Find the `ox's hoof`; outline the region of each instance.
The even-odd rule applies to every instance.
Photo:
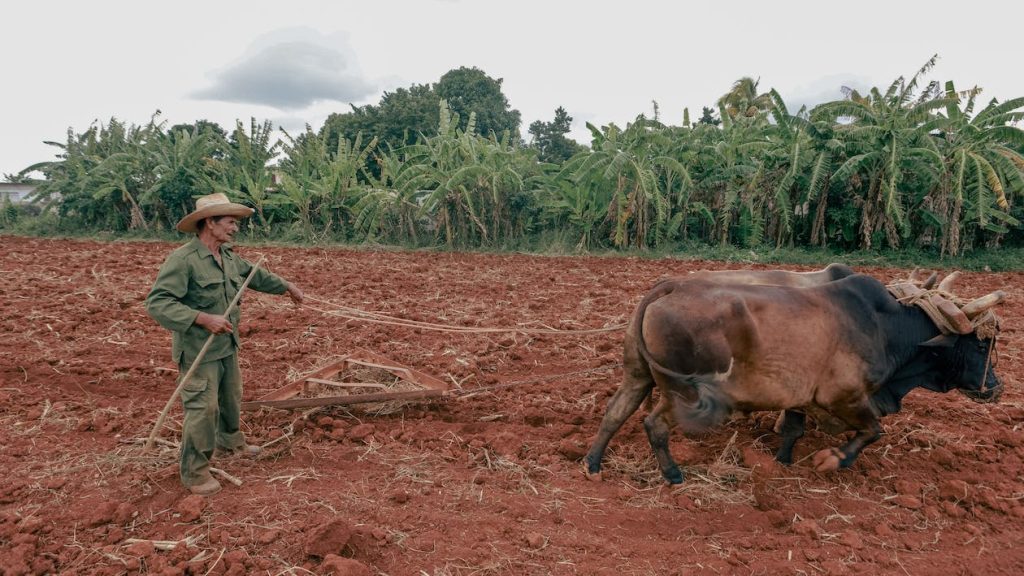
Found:
[[[828,448],[814,454],[813,461],[816,471],[821,472],[831,472],[839,469],[845,456],[841,451],[836,448]]]
[[[603,478],[602,471],[591,472],[585,464],[584,466],[584,472],[585,476],[589,481],[596,482],[602,482]]]
[[[790,466],[793,462],[792,457],[792,453],[784,454],[780,452],[775,455],[775,461],[785,466]]]
[[[663,475],[667,483],[671,485],[677,485],[683,483],[684,479],[684,476],[681,470],[678,467],[674,466],[672,468],[666,471],[663,471]]]

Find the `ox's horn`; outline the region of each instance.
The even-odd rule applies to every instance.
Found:
[[[968,334],[973,331],[973,327],[969,319],[963,311],[952,302],[936,294],[932,294],[928,299],[930,303],[938,309],[945,319],[947,323],[947,327],[957,334]]]
[[[919,277],[918,276],[920,272],[920,268],[919,267],[915,267],[908,277],[908,281],[911,282],[915,282],[919,281]]]
[[[934,272],[922,283],[921,287],[925,290],[929,290],[933,288],[936,282],[937,278],[937,274],[938,273]]]
[[[968,318],[973,319],[989,309],[1003,301],[1007,296],[1005,292],[998,290],[976,299],[963,306],[961,310]]]
[[[952,293],[952,288],[954,283],[956,282],[960,275],[960,271],[954,271],[948,275],[939,283],[938,288],[939,292]]]
[[[902,300],[918,296],[926,292],[918,286],[912,283],[902,283],[895,286],[901,290],[902,294],[898,299]]]

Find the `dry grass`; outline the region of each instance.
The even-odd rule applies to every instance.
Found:
[[[470,460],[475,467],[503,476],[517,486],[520,493],[539,495],[540,493],[531,477],[531,469],[547,470],[536,466],[519,464],[508,457],[497,453],[486,447],[475,449],[470,449]]]
[[[603,463],[604,474],[627,478],[631,481],[642,486],[649,486],[664,482],[662,475],[649,445],[645,443],[632,443],[622,445],[606,453]]]
[[[267,479],[266,483],[282,482],[287,488],[292,489],[292,483],[298,480],[318,480],[321,476],[314,468],[308,468],[275,476]]]

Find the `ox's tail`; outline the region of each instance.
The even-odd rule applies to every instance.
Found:
[[[717,374],[697,374],[693,375],[669,374],[677,382],[682,381],[696,389],[697,398],[695,402],[690,403],[679,393],[675,391],[669,392],[675,396],[672,402],[672,412],[676,423],[685,435],[692,436],[699,436],[722,423],[729,417],[733,410],[731,401],[721,388],[719,382],[721,375]]]
[[[670,390],[666,391],[666,396],[672,395],[671,403],[676,423],[686,435],[700,435],[724,421],[731,414],[733,407],[730,399],[721,388],[720,383],[731,374],[732,364],[726,373],[698,374],[681,374],[662,365],[650,354],[643,337],[643,323],[647,309],[651,304],[675,291],[680,285],[669,278],[656,284],[638,305],[633,317],[630,328],[639,353],[650,369],[658,373],[671,381]],[[696,394],[696,401],[690,402],[678,391],[690,389]]]

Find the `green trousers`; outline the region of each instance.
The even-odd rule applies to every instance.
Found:
[[[215,448],[234,450],[245,446],[244,434],[239,430],[242,381],[236,353],[224,358],[204,362],[198,366],[192,377],[182,390],[181,394],[184,410],[181,447],[180,470],[181,481],[187,487],[202,483],[210,477],[210,462]],[[180,366],[180,373],[185,374],[190,366]]]

